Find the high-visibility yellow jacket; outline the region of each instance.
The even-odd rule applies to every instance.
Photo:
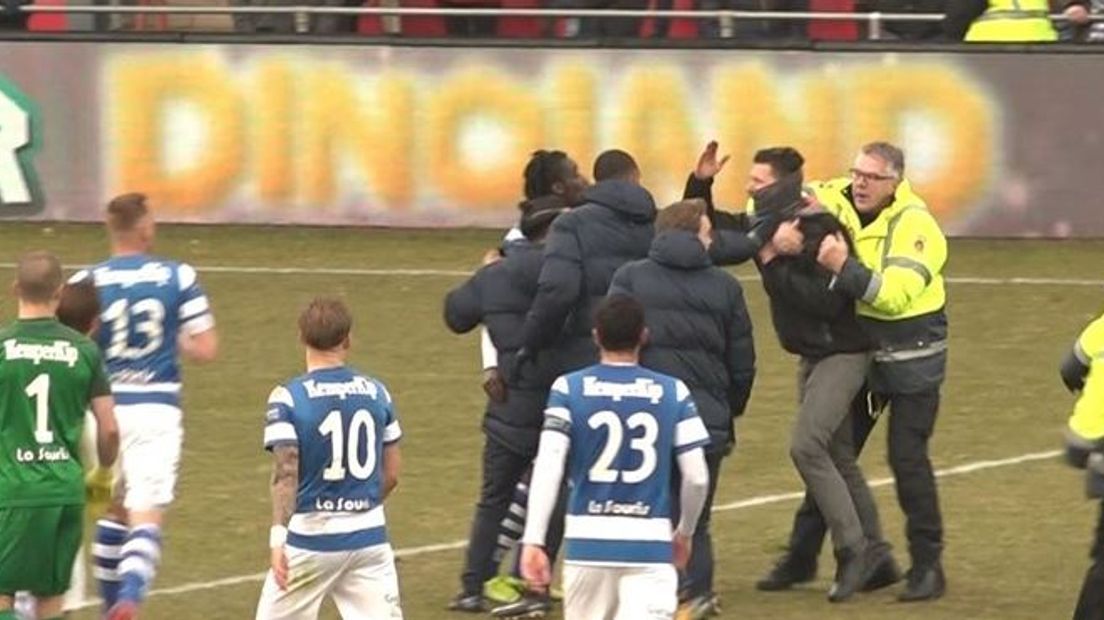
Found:
[[[985,13],[973,22],[963,39],[968,42],[1052,42],[1057,40],[1057,33],[1050,21],[1048,0],[989,0],[989,6]]]
[[[1074,346],[1074,353],[1083,366],[1088,369],[1083,388],[1068,423],[1070,438],[1073,443],[1094,444],[1104,440],[1104,315],[1089,324],[1081,334]]]
[[[851,278],[864,284],[857,308],[859,315],[880,321],[899,321],[941,310],[945,304],[945,290],[942,270],[947,258],[947,245],[945,237],[922,199],[913,192],[907,180],[902,181],[897,189],[892,203],[881,211],[873,222],[864,228],[850,198],[850,178],[812,184],[818,200],[841,221],[853,239],[857,262],[849,261],[840,275],[841,281]]]

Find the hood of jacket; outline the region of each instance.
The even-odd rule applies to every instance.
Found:
[[[649,253],[649,258],[660,264],[671,267],[688,270],[701,269],[713,265],[705,248],[695,233],[684,230],[667,230],[657,235],[652,242]]]
[[[602,206],[617,212],[635,222],[647,223],[655,220],[656,210],[654,199],[646,189],[637,184],[627,181],[614,179],[603,181],[587,189],[584,196],[586,202]]]

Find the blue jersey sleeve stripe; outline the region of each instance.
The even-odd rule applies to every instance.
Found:
[[[711,444],[711,440],[708,438],[690,444],[679,446],[675,448],[675,453],[677,456],[698,448],[706,448]]]

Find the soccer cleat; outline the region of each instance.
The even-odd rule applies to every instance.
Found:
[[[490,612],[492,616],[498,618],[543,618],[551,608],[551,602],[546,594],[529,593],[524,594],[517,602],[497,607]]]
[[[138,616],[138,606],[134,601],[126,600],[120,600],[109,610],[105,620],[135,620]]]
[[[526,585],[524,581],[515,577],[500,575],[485,582],[483,590],[483,597],[489,602],[499,605],[513,603],[519,600],[526,590]]]
[[[945,576],[940,565],[936,564],[930,567],[918,569],[914,567],[908,571],[905,591],[898,596],[899,602],[918,602],[938,599],[944,595],[946,588]]]
[[[716,595],[702,595],[683,602],[680,605],[674,620],[702,620],[720,615],[721,611],[719,599]]]
[[[817,571],[817,564],[815,559],[806,559],[798,558],[788,552],[779,560],[768,574],[757,582],[756,588],[761,591],[780,591],[789,589],[794,585],[814,581]]]
[[[466,613],[484,613],[488,611],[485,597],[479,594],[469,595],[464,593],[460,593],[448,604],[447,609],[450,611],[454,611]]]

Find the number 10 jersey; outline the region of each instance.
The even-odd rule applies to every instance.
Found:
[[[270,451],[281,445],[296,445],[299,453],[299,477],[295,512],[288,525],[288,544],[306,550],[326,552],[360,549],[387,542],[382,501],[382,463],[384,446],[400,440],[401,432],[390,395],[383,384],[348,367],[342,366],[315,370],[276,387],[269,397],[264,436],[264,447]]]
[[[567,478],[570,488],[565,525],[565,561],[578,564],[607,565],[671,564],[672,559],[673,473],[678,453],[707,445],[710,440],[686,385],[677,379],[636,365],[599,364],[558,378],[551,390],[543,428],[565,433],[569,439]]]

